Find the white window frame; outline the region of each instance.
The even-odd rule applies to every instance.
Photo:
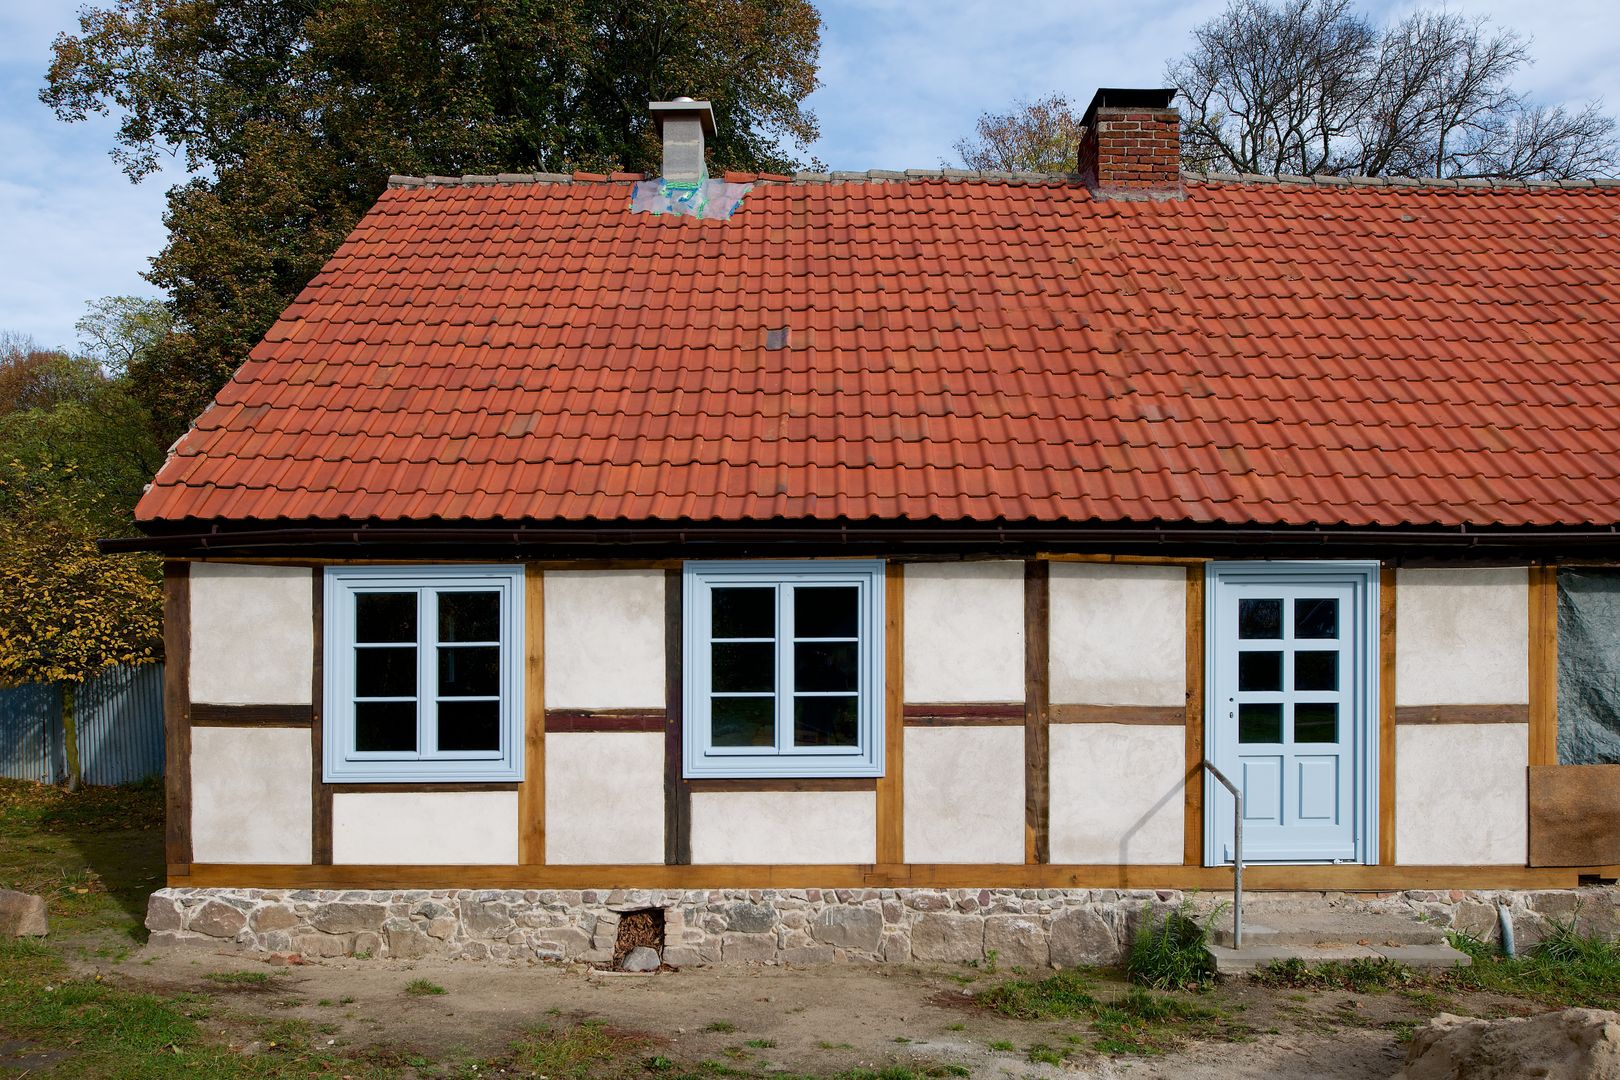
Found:
[[[885,687],[884,682],[884,563],[878,560],[750,560],[685,563],[683,574],[683,771],[686,778],[831,777],[878,777],[884,774]],[[776,704],[777,747],[714,747],[710,714],[712,588],[749,585],[794,586],[854,586],[859,590],[857,714],[857,745],[852,748],[798,748],[791,746],[792,706],[791,664],[783,658],[791,648],[791,605],[778,600]]]
[[[510,565],[436,566],[329,567],[325,569],[323,625],[323,773],[326,783],[511,782],[523,779],[524,661],[523,567]],[[437,640],[437,595],[439,591],[498,591],[501,595],[500,744],[499,751],[425,751],[436,731]],[[416,645],[418,652],[418,736],[416,752],[359,752],[355,750],[354,662],[356,594],[376,591],[415,591],[428,594],[420,601]]]

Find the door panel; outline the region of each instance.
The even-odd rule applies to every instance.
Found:
[[[1369,657],[1375,656],[1376,563],[1235,563],[1211,565],[1209,667],[1211,677],[1206,738],[1211,760],[1244,790],[1245,862],[1350,861],[1371,848],[1363,843],[1365,811],[1370,799],[1372,735],[1370,704],[1377,699]],[[1206,784],[1211,862],[1230,862],[1232,845],[1231,798],[1213,782]]]

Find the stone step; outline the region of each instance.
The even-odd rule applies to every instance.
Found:
[[[1443,928],[1398,915],[1320,907],[1310,910],[1288,909],[1266,909],[1244,909],[1243,946],[1292,947],[1380,947],[1445,945],[1447,941]],[[1211,930],[1214,944],[1229,948],[1233,945],[1231,912],[1227,910]]]
[[[1361,959],[1387,959],[1413,968],[1444,969],[1471,965],[1471,958],[1447,944],[1363,945],[1330,946],[1314,945],[1248,944],[1246,931],[1244,948],[1237,950],[1218,945],[1210,945],[1209,950],[1215,960],[1217,975],[1226,975],[1246,973],[1271,962],[1298,959],[1310,964]]]

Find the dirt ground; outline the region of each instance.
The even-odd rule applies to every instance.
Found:
[[[637,976],[561,967],[437,961],[340,960],[278,968],[226,952],[148,949],[117,962],[89,957],[79,962],[107,980],[164,995],[205,994],[237,1012],[308,1021],[338,1048],[386,1047],[402,1059],[498,1056],[517,1034],[540,1025],[599,1019],[614,1029],[650,1035],[661,1053],[680,1063],[728,1060],[750,1072],[828,1075],[862,1067],[959,1065],[976,1077],[1155,1078],[1388,1077],[1404,1059],[1400,1033],[1443,1008],[1497,1015],[1532,1011],[1511,999],[1435,1000],[1432,994],[1396,991],[1365,995],[1336,991],[1288,992],[1230,979],[1200,999],[1221,1016],[1216,1026],[1162,1055],[1110,1057],[1082,1049],[1058,1066],[1029,1060],[1031,1046],[1064,1047],[1079,1023],[1014,1020],[976,1007],[970,995],[998,981],[998,975],[951,969],[857,967],[697,969]],[[407,985],[425,978],[444,993],[410,994]],[[239,982],[219,981],[217,973],[251,972]],[[1125,986],[1102,984],[1099,994],[1124,993]]]

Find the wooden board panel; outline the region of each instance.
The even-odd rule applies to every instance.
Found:
[[[1620,863],[1620,765],[1530,766],[1528,780],[1530,865],[1537,867],[1574,867]]]
[[[519,862],[524,865],[539,865],[545,862],[545,740],[546,724],[544,668],[544,577],[542,567],[528,563],[525,567],[524,608],[525,649],[524,664],[524,778],[518,789],[518,812]]]
[[[881,861],[898,863],[903,860],[904,828],[904,571],[901,565],[891,562],[885,565],[884,621],[885,625],[884,749],[885,757],[884,773],[876,785],[876,854]]]
[[[546,710],[543,729],[550,734],[570,733],[664,732],[667,722],[666,710],[637,709],[633,710]]]
[[[904,725],[924,727],[1020,725],[1024,724],[1025,706],[1021,703],[914,703],[903,705]]]
[[[1025,754],[1026,864],[1040,864],[1049,862],[1049,802],[1050,798],[1049,753],[1049,703],[1050,563],[1040,560],[1031,560],[1025,563]]]
[[[312,774],[312,863],[318,866],[332,864],[333,838],[332,787],[324,782],[324,573],[317,569],[312,575],[313,647],[311,730]]]
[[[1087,724],[1104,723],[1138,725],[1180,726],[1186,722],[1186,706],[1133,706],[1054,703],[1048,706],[1049,721],[1053,724]]]
[[[1204,754],[1205,717],[1204,626],[1205,571],[1202,566],[1188,566],[1186,577],[1186,705],[1183,720],[1185,727],[1184,845],[1183,860],[1185,866],[1200,866],[1203,861],[1204,801],[1205,774],[1201,764]]]
[[[694,793],[795,792],[868,792],[878,790],[880,780],[876,778],[730,778],[724,779],[695,779],[686,781],[690,791]]]
[[[475,782],[337,783],[326,785],[332,794],[387,794],[400,793],[423,794],[454,792],[516,792],[521,790],[521,782]]]
[[[1394,865],[1396,858],[1396,677],[1397,575],[1394,566],[1386,564],[1380,568],[1379,610],[1379,682],[1378,745],[1379,814],[1378,861],[1385,866]]]
[[[683,759],[683,601],[684,583],[682,570],[672,568],[665,571],[666,708],[665,713],[665,863],[676,866],[689,864],[691,860],[690,828],[691,816],[689,783],[684,776]]]
[[[1194,889],[1219,893],[1231,888],[1230,868],[1174,865],[927,865],[923,864],[675,866],[671,865],[529,866],[363,866],[180,864],[168,867],[171,886],[285,888],[577,888],[602,889],[627,888],[1049,888]],[[1393,891],[1411,889],[1551,889],[1575,887],[1583,871],[1601,872],[1609,867],[1531,868],[1520,866],[1425,866],[1391,867],[1348,865],[1261,866],[1245,867],[1245,891]]]
[[[1533,766],[1554,766],[1558,764],[1557,747],[1557,640],[1558,636],[1557,567],[1538,566],[1530,568],[1529,684],[1530,688],[1529,735],[1529,764]]]
[[[1207,557],[1173,556],[1161,556],[1117,554],[1040,553],[1037,558],[1053,562],[1070,562],[1103,563],[1134,565],[1172,565],[1201,566],[1211,560]]]
[[[313,723],[313,705],[225,705],[193,702],[190,707],[191,726],[254,727],[307,727]]]
[[[182,561],[166,561],[163,568],[164,592],[163,604],[165,665],[164,678],[165,789],[165,840],[166,862],[187,865],[191,860],[191,758],[189,669],[190,663],[190,624],[189,565]]]
[[[1478,724],[1511,723],[1527,724],[1530,720],[1530,706],[1522,704],[1465,704],[1451,705],[1400,706],[1395,709],[1395,722],[1400,725],[1415,724]]]

